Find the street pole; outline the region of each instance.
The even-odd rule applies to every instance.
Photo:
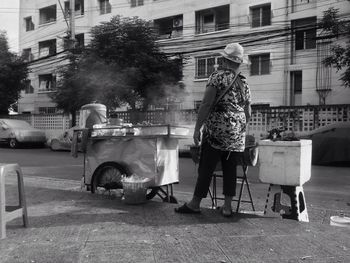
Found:
[[[69,12],[70,16],[70,46],[71,48],[75,48],[76,39],[75,38],[75,0],[70,0]]]

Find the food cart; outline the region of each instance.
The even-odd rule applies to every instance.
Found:
[[[157,195],[165,201],[176,203],[177,201],[173,194],[173,184],[179,183],[179,163],[178,140],[188,138],[188,129],[180,126],[164,125],[134,126],[110,126],[105,125],[96,125],[91,129],[81,129],[76,132],[83,132],[82,140],[84,156],[84,170],[83,179],[87,189],[95,193],[98,188],[103,188],[108,190],[122,188],[121,177],[135,175],[150,179],[148,186],[147,199],[151,199]]]

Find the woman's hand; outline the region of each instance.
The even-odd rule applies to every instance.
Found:
[[[193,135],[194,143],[197,147],[198,146],[201,140],[201,135],[199,130],[195,130]]]

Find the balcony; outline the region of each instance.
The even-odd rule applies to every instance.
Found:
[[[160,40],[165,39],[178,38],[183,36],[183,16],[181,15],[176,15],[178,16],[174,16],[160,19],[154,20],[154,27],[155,27],[158,34]]]
[[[41,25],[53,22],[55,22],[57,17],[57,10],[56,5],[52,5],[41,9],[39,9],[39,24]]]
[[[50,40],[39,42],[39,58],[40,58],[56,54],[56,39],[52,39],[54,40]]]

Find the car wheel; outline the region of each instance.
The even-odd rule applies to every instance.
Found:
[[[18,147],[18,143],[16,139],[17,138],[11,138],[9,141],[9,147],[12,148],[17,148]]]
[[[56,151],[59,150],[60,143],[59,142],[57,139],[53,139],[50,144],[50,148],[52,151]]]

